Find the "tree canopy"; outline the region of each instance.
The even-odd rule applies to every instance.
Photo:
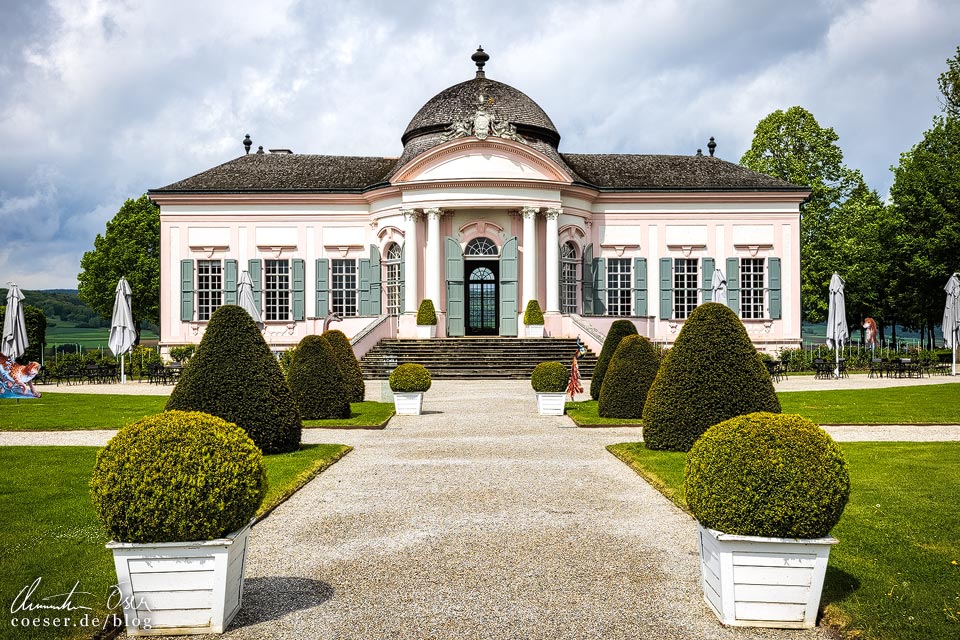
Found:
[[[85,253],[81,260],[81,272],[78,276],[78,290],[80,299],[106,319],[112,315],[116,286],[121,276],[126,278],[132,290],[132,313],[137,329],[138,343],[140,331],[139,326],[141,321],[159,323],[160,294],[160,226],[159,209],[144,195],[136,200],[128,199],[107,226],[104,235],[98,234],[94,241],[94,249]]]
[[[960,47],[958,45],[955,56],[946,61],[947,69],[938,77],[938,85],[942,95],[941,104],[946,115],[953,118],[960,117]]]

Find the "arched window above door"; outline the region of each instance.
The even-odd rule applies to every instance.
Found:
[[[485,237],[479,237],[472,240],[467,244],[463,254],[466,258],[475,257],[497,257],[499,254],[497,246],[493,241]]]

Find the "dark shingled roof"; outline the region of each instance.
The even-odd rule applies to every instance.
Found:
[[[562,153],[561,157],[586,183],[604,190],[645,191],[724,191],[810,191],[805,187],[798,186],[714,157],[703,156],[649,155],[625,154],[574,154]]]
[[[383,182],[396,164],[397,158],[336,156],[297,154],[248,154],[240,157],[196,175],[155,190],[149,193],[192,192],[234,193],[241,192],[359,192],[373,185]]]

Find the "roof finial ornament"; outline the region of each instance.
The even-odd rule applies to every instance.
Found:
[[[701,157],[703,156],[701,148],[698,148],[696,154],[697,157]]]
[[[262,155],[264,154],[264,150],[262,145],[260,145],[259,147],[258,145],[258,150],[255,154]]]
[[[246,134],[243,141],[243,145],[245,149],[246,154],[249,154],[252,145],[252,141],[250,135]]]
[[[717,145],[713,136],[711,136],[707,146],[709,151],[709,155],[713,158]]]
[[[477,69],[476,78],[485,78],[485,74],[484,69],[485,63],[489,60],[490,56],[483,50],[482,46],[478,46],[477,51],[470,58],[475,62]]]

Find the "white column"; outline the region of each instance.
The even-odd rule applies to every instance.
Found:
[[[442,240],[440,236],[440,220],[442,213],[437,207],[423,210],[427,220],[426,257],[425,272],[425,298],[431,299],[436,309],[440,310],[441,275],[443,271],[441,267],[441,250]]]
[[[546,312],[560,312],[559,269],[559,216],[563,210],[559,208],[551,208],[546,210],[546,248],[545,252],[546,266]]]
[[[523,275],[523,282],[522,297],[519,304],[521,312],[525,309],[529,300],[536,299],[537,283],[536,238],[536,219],[539,209],[534,207],[522,207],[521,212],[523,220],[523,258],[522,263]]]
[[[417,237],[417,221],[419,214],[415,209],[406,209],[401,211],[405,225],[404,254],[405,263],[404,267],[405,284],[405,313],[416,313],[420,304],[418,286],[418,257],[419,245]]]

